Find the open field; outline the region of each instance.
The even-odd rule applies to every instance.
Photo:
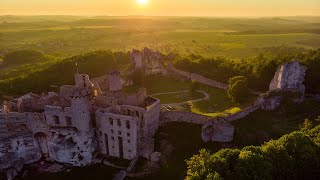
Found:
[[[126,51],[136,48],[142,48],[146,46],[156,50],[166,53],[176,52],[185,55],[193,53],[209,57],[222,56],[236,58],[248,57],[259,54],[266,47],[283,45],[292,46],[297,46],[309,48],[320,48],[320,29],[319,18],[315,17],[277,18],[262,18],[256,19],[238,18],[192,18],[164,17],[84,17],[50,16],[20,17],[0,16],[0,53],[12,50],[29,48],[37,50],[47,54],[64,57],[95,50],[106,49]]]

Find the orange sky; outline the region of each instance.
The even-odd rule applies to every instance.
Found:
[[[137,4],[136,0],[0,0],[0,14],[21,15],[38,15],[45,14],[52,15],[56,14],[67,15],[141,15],[166,16],[292,16],[303,15],[320,16],[320,0],[149,0],[148,4],[144,6]]]

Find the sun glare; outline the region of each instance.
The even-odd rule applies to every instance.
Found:
[[[148,0],[137,0],[137,3],[140,5],[144,5],[148,4]]]

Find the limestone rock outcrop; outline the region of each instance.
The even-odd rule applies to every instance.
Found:
[[[234,128],[230,123],[230,122],[222,118],[216,118],[214,119],[213,119],[204,124],[202,128],[202,140],[205,142],[211,142],[209,141],[216,142],[230,142],[233,140]]]
[[[269,91],[275,91],[292,92],[296,92],[304,94],[305,90],[305,87],[303,83],[307,68],[306,67],[299,64],[300,63],[296,61],[294,62],[289,62],[279,66],[275,75],[269,86]]]

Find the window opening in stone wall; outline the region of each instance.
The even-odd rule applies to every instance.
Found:
[[[109,135],[105,134],[105,145],[106,151],[106,155],[109,155],[109,149],[108,140],[108,136]]]
[[[122,158],[123,158],[123,141],[122,137],[119,136],[118,138],[119,148],[119,157]]]
[[[60,125],[60,121],[58,116],[53,116],[54,123],[57,125]]]
[[[66,120],[67,126],[71,126],[72,125],[72,121],[70,116],[69,118],[67,115]]]
[[[129,129],[130,129],[130,122],[128,121],[126,121],[126,128]]]
[[[113,125],[113,118],[110,117],[109,119],[110,125]]]

